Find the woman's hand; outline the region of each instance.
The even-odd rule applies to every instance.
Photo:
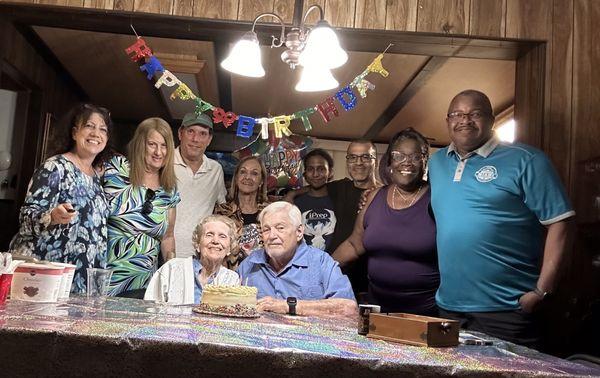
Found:
[[[70,203],[62,203],[57,206],[50,212],[51,220],[50,224],[54,225],[57,224],[69,224],[76,215],[76,211]]]

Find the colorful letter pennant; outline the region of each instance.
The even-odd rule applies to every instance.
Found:
[[[273,124],[274,136],[278,140],[284,135],[289,136],[293,134],[289,128],[291,120],[297,119],[302,121],[305,131],[311,131],[312,127],[309,117],[318,111],[326,124],[336,117],[340,116],[333,97],[335,97],[341,106],[347,111],[354,109],[359,101],[352,89],[356,88],[361,98],[367,98],[367,90],[374,90],[376,86],[364,78],[370,73],[377,73],[386,78],[390,73],[382,66],[383,53],[377,56],[360,75],[356,76],[350,84],[344,87],[332,96],[315,106],[296,111],[290,115],[281,115],[270,118],[265,117],[255,118],[242,115],[237,115],[233,112],[214,106],[195,95],[190,88],[162,65],[141,37],[137,37],[135,43],[125,49],[126,54],[135,62],[145,59],[144,64],[140,64],[140,70],[145,73],[149,81],[158,73],[162,73],[156,81],[154,87],[159,88],[164,85],[168,87],[177,87],[170,95],[171,100],[177,99],[186,100],[194,100],[196,104],[194,112],[198,115],[211,110],[213,114],[212,118],[214,123],[222,123],[226,129],[238,120],[236,135],[245,138],[251,138],[254,127],[258,123],[261,127],[260,133],[263,140],[269,139],[269,124]]]
[[[325,122],[326,123],[330,122],[330,120],[334,117],[330,117],[330,113],[332,113],[335,117],[339,117],[339,113],[331,96],[324,101],[318,104],[317,106],[318,110]]]
[[[356,105],[357,101],[357,99],[350,87],[351,86],[346,86],[341,90],[337,92],[335,96],[346,111],[352,110]],[[346,98],[343,96],[346,95],[349,99],[349,101],[346,101]]]
[[[216,106],[213,110],[213,122],[218,123],[223,123],[224,127],[228,128],[230,126],[238,119],[238,117],[235,113],[231,112],[226,112],[221,108]]]
[[[156,72],[164,72],[165,70],[160,62],[155,56],[151,56],[148,60],[144,65],[140,66],[140,70],[145,71],[147,74],[147,80],[151,80]]]
[[[241,116],[238,117],[238,125],[236,135],[242,137],[246,138],[250,138],[251,137],[253,132],[253,128],[256,122],[254,118],[241,115]]]
[[[125,49],[125,52],[131,57],[132,61],[136,62],[141,59],[145,57],[149,57],[153,56],[153,55],[150,49],[142,38],[138,37],[135,43]]]

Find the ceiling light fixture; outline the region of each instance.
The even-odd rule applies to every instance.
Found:
[[[247,32],[233,47],[229,55],[221,64],[223,68],[233,73],[251,77],[263,77],[265,73],[262,63],[258,38],[254,30],[258,20],[264,17],[269,16],[276,18],[281,25],[281,34],[279,38],[272,36],[271,48],[285,45],[286,49],[281,55],[281,59],[293,69],[302,64],[304,68],[300,81],[296,87],[297,91],[318,91],[336,88],[339,84],[328,70],[342,66],[348,60],[348,55],[340,46],[337,36],[329,24],[324,18],[323,9],[318,5],[312,5],[307,10],[302,19],[300,25],[293,25],[289,31],[285,34],[285,25],[281,17],[273,13],[263,13],[257,16],[254,20],[251,31]],[[320,19],[312,30],[305,25],[306,18],[315,8],[320,12]]]

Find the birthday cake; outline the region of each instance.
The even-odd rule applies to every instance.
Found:
[[[203,288],[201,303],[194,310],[200,313],[239,317],[256,317],[259,315],[256,308],[257,302],[257,288],[248,286],[224,286],[208,285]]]

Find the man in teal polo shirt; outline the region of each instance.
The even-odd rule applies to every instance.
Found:
[[[451,101],[446,121],[452,143],[432,156],[429,167],[432,193],[432,204],[437,224],[437,241],[441,282],[436,298],[442,316],[459,320],[464,328],[480,331],[510,341],[538,348],[540,341],[534,314],[537,307],[555,288],[558,270],[564,253],[569,228],[567,222],[574,214],[561,182],[547,157],[540,151],[525,144],[500,142],[493,134],[494,117],[489,97],[478,91],[468,90],[460,93]]]

